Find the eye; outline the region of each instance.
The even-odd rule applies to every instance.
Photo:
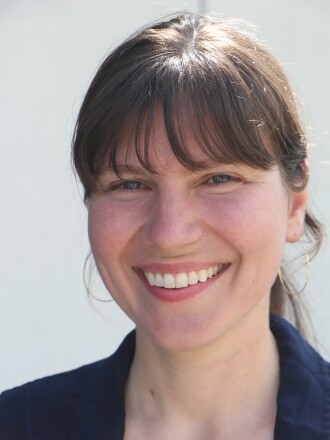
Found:
[[[210,177],[207,182],[209,184],[217,185],[220,184],[224,184],[233,181],[233,177],[229,175],[223,174],[218,174]]]
[[[115,183],[111,186],[111,190],[123,190],[132,191],[142,189],[146,188],[145,187],[141,182],[133,180],[126,180],[128,181],[123,181]]]
[[[131,180],[133,181],[128,181],[122,182],[122,184],[118,186],[122,189],[129,190],[135,190],[140,189],[144,186],[141,182]]]
[[[219,173],[217,174],[213,174],[206,177],[205,178],[203,186],[206,192],[210,193],[219,194],[225,194],[237,189],[241,187],[246,181],[241,175],[234,174],[228,173],[229,174],[223,173]]]

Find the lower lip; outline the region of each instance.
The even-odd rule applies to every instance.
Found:
[[[225,264],[222,268],[218,274],[208,279],[204,282],[199,282],[194,285],[188,286],[184,288],[168,289],[160,287],[155,286],[151,286],[146,279],[144,274],[140,269],[137,272],[143,283],[147,288],[150,293],[156,298],[166,302],[178,302],[189,299],[197,295],[210,286],[227,270],[230,264]]]

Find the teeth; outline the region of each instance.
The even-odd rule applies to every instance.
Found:
[[[163,281],[164,279],[164,287],[167,288],[175,288],[176,283],[175,278],[175,276],[171,274],[164,274]]]
[[[198,276],[196,272],[190,272],[188,275],[188,283],[189,285],[193,285],[198,283]]]
[[[189,283],[188,282],[188,275],[185,273],[180,273],[176,275],[175,280],[175,287],[178,288],[187,287]]]
[[[205,282],[207,280],[208,276],[207,270],[201,270],[197,272],[199,282]]]
[[[211,278],[219,272],[222,267],[222,264],[218,265],[215,265],[208,268],[197,271],[192,271],[188,273],[182,273],[174,274],[166,273],[164,274],[148,272],[144,272],[147,280],[151,286],[163,287],[168,289],[179,288],[183,288],[189,285],[194,285],[200,282],[206,282],[210,278]]]
[[[156,272],[155,279],[155,285],[158,287],[164,287],[163,278],[161,274],[157,273]]]
[[[156,284],[155,275],[152,273],[151,272],[147,272],[146,274],[147,280],[148,278],[149,283],[151,286],[155,286]]]

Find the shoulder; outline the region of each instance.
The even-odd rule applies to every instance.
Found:
[[[72,430],[77,411],[90,399],[94,400],[103,399],[101,382],[107,381],[108,393],[118,385],[118,375],[123,367],[122,363],[126,357],[129,365],[128,357],[130,352],[128,345],[128,336],[118,350],[110,357],[81,367],[74,370],[39,379],[4,392],[0,396],[0,440],[43,439],[67,439]]]
[[[276,339],[280,355],[281,364],[295,364],[298,369],[303,368],[308,373],[329,379],[329,375],[330,363],[325,360],[300,334],[297,329],[284,319],[276,315],[271,315],[270,327]]]
[[[100,361],[95,363],[78,368],[78,369],[37,380],[4,392],[0,396],[0,439],[21,439],[31,423],[32,423],[37,430],[44,431],[47,426],[53,420],[58,420],[57,426],[61,428],[61,430],[70,424],[71,419],[84,388],[89,381],[94,372],[104,361]],[[33,423],[36,418],[38,418],[38,424]],[[58,438],[62,438],[62,434],[59,431]]]
[[[277,342],[280,358],[280,383],[277,402],[278,409],[277,430],[290,438],[311,439],[322,439],[330,437],[330,364],[312,347],[308,344],[295,328],[282,318],[273,315],[270,322],[270,326]]]

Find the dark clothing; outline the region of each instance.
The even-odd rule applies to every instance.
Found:
[[[69,372],[38,380],[5,392],[0,397],[0,440],[123,440],[125,416],[124,407],[124,388],[134,354],[135,344],[135,333],[131,332],[125,339],[117,351],[108,358]],[[330,364],[326,362],[307,344],[293,327],[280,317],[272,316],[270,326],[278,344],[280,355],[280,385],[278,395],[278,409],[275,430],[275,440],[330,440]]]
[[[318,353],[306,343],[294,327],[278,316],[272,316],[270,325],[278,345],[280,356],[280,384],[277,399],[277,414],[274,440],[330,440],[330,364],[322,359]]]

